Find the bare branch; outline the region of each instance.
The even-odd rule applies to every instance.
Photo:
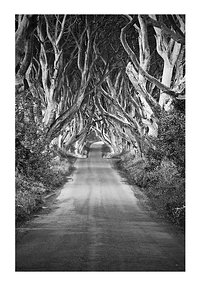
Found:
[[[149,23],[158,28],[162,29],[163,33],[165,33],[168,37],[172,38],[177,42],[183,44],[185,44],[185,37],[184,37],[182,32],[181,35],[178,31],[178,33],[174,31],[167,27],[164,23],[154,19],[151,17],[147,15],[143,16],[146,18],[147,22],[148,23]]]
[[[126,31],[129,26],[130,28],[130,25],[133,25],[134,21],[136,21],[135,17],[134,19],[123,28],[122,27],[120,38],[122,44],[125,50],[129,56],[134,66],[141,74],[142,75],[146,77],[150,82],[154,84],[160,89],[164,92],[174,97],[176,97],[180,94],[174,92],[174,91],[169,88],[160,82],[154,77],[152,76],[141,67],[137,58],[135,54],[128,44],[126,40]]]
[[[61,29],[59,34],[57,38],[56,39],[56,45],[58,45],[62,36],[64,31],[64,27],[66,19],[66,16],[68,15],[64,15],[61,26]]]

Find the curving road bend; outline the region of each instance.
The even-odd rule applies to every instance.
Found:
[[[79,159],[76,163],[77,168],[73,176],[73,180],[67,183],[50,211],[39,215],[20,229],[20,235],[16,245],[16,271],[184,271],[184,243],[169,231],[166,224],[158,221],[149,216],[148,212],[141,208],[130,186],[122,182],[120,175],[111,166],[109,160],[102,159],[100,143],[93,143],[88,159]]]

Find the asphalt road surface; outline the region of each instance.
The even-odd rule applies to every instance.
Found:
[[[109,160],[102,158],[100,143],[94,143],[87,159],[78,159],[73,179],[65,185],[50,211],[39,215],[19,229],[20,235],[16,245],[16,271],[184,271],[184,243],[172,233],[169,230],[166,224],[152,218],[146,210],[141,208],[132,188],[124,183],[117,171],[112,168]]]

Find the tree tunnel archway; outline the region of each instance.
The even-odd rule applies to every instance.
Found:
[[[34,127],[36,137],[44,141],[78,157],[84,157],[83,150],[90,132],[95,132],[96,136],[111,148],[111,155],[131,150],[137,156],[142,156],[146,148],[153,147],[151,137],[156,137],[158,133],[159,117],[162,110],[169,112],[175,105],[184,100],[185,82],[185,20],[183,15],[88,15],[16,15],[16,98],[18,127],[20,135],[18,139],[28,149],[32,148],[30,143],[26,142],[26,137],[22,131],[25,125]]]

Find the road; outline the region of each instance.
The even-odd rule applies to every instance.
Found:
[[[50,211],[40,214],[20,229],[20,235],[16,245],[16,271],[184,271],[184,243],[171,232],[165,223],[158,220],[149,215],[148,211],[142,208],[134,194],[134,190],[128,185],[124,183],[117,171],[112,168],[109,160],[102,159],[100,143],[95,143],[91,147],[88,159],[78,159],[76,163],[76,170],[71,181],[65,185]]]

